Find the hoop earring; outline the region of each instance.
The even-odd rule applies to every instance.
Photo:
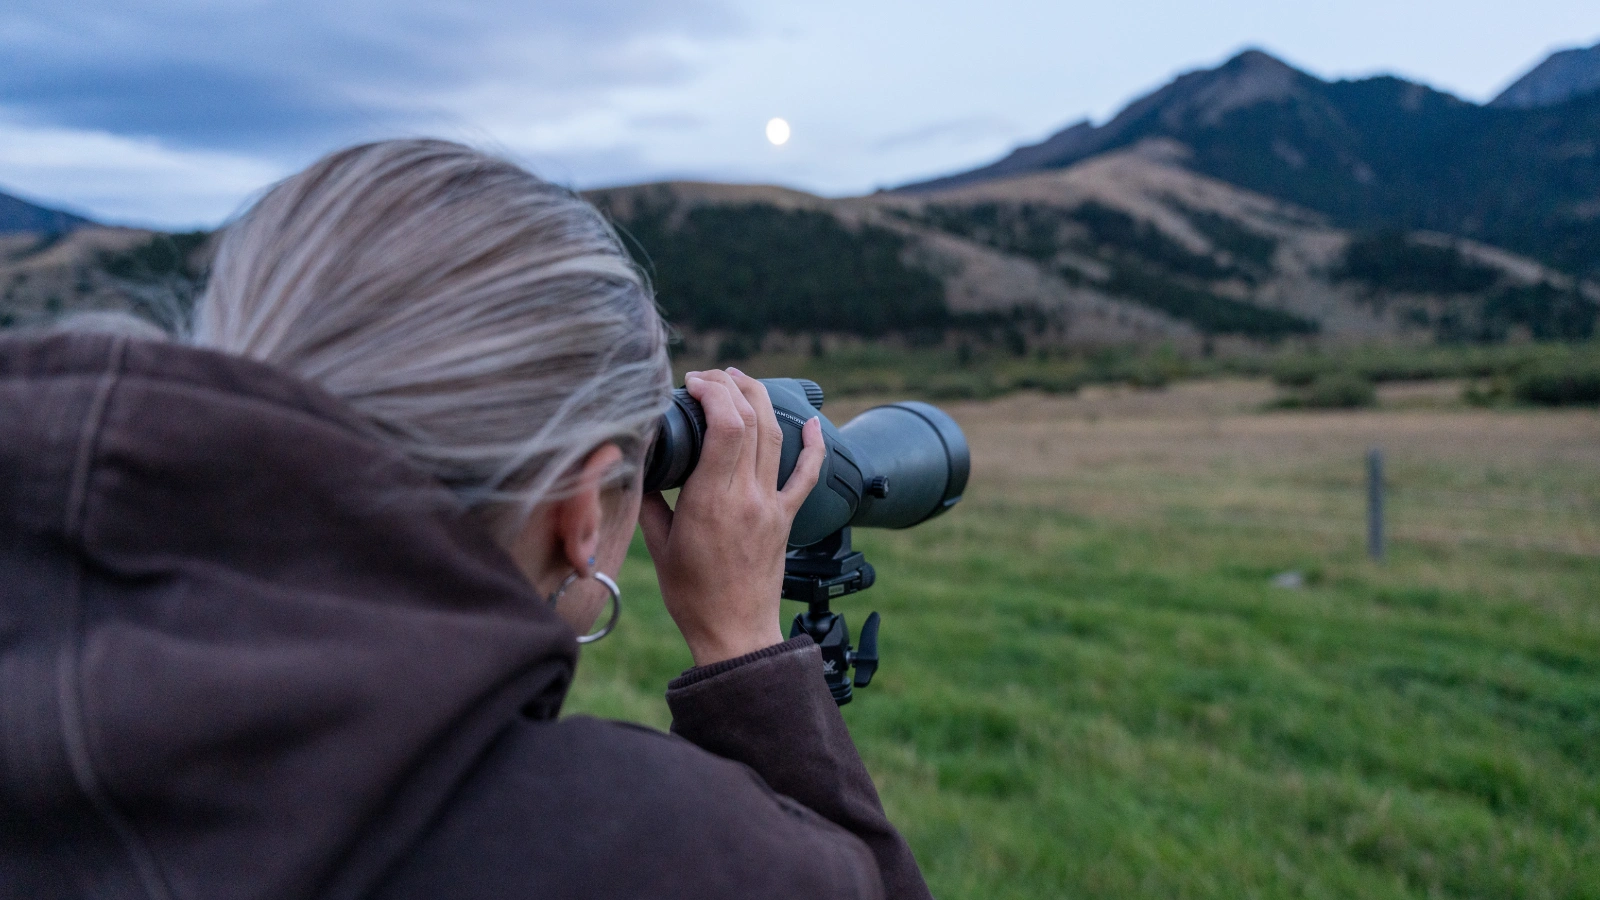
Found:
[[[593,643],[605,637],[613,631],[620,617],[620,589],[613,579],[597,570],[591,576],[606,588],[610,596],[611,604],[611,615],[600,631],[591,634],[578,636],[577,641],[580,645]],[[581,577],[576,570],[567,576],[548,602],[549,606],[553,609],[568,587]]]

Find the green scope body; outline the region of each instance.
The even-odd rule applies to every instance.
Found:
[[[791,549],[811,545],[846,527],[907,528],[947,511],[960,500],[970,473],[970,453],[964,434],[952,418],[931,404],[909,401],[873,407],[838,427],[819,411],[825,398],[818,384],[805,379],[763,378],[784,440],[777,483],[780,488],[792,473],[802,446],[801,428],[813,415],[820,418],[827,452],[817,484],[796,515],[788,541]],[[698,402],[683,388],[675,390],[646,463],[644,488],[647,493],[683,486],[697,465],[705,433],[705,416]]]

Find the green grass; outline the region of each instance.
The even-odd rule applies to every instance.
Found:
[[[856,543],[879,568],[878,586],[839,605],[855,627],[874,608],[883,614],[880,675],[844,712],[887,805],[939,897],[1600,897],[1600,557],[1497,539],[1563,504],[1592,538],[1600,507],[1600,474],[1574,467],[1505,471],[1399,460],[1394,463],[1396,538],[1385,566],[1366,561],[1360,539],[1358,458],[1345,473],[1293,467],[1262,476],[1247,465],[1200,472],[1114,471],[1092,489],[1143,493],[1125,514],[1091,516],[1071,491],[1034,489],[1023,479],[975,479],[968,501],[944,518],[909,531],[857,533]],[[627,610],[618,634],[586,651],[568,709],[666,726],[663,684],[689,661],[656,595],[648,558],[637,545],[623,576]],[[1443,537],[1416,524],[1463,497],[1485,492],[1498,500]],[[1288,569],[1306,573],[1303,590],[1272,587],[1271,577]],[[1271,503],[1227,492],[1242,485],[1263,491]],[[1302,516],[1283,516],[1304,496]]]

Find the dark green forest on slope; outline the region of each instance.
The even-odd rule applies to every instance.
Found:
[[[841,332],[875,338],[891,332],[942,331],[951,321],[940,278],[905,261],[905,239],[893,231],[868,225],[850,229],[829,213],[807,210],[787,210],[767,205],[698,206],[678,215],[670,200],[646,207],[618,223],[626,244],[652,278],[659,301],[670,320],[696,329],[732,331],[757,338],[772,328],[790,332]]]

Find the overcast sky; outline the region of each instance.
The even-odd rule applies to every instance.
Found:
[[[1323,78],[1396,73],[1481,103],[1552,50],[1600,41],[1600,3],[1595,0],[1345,0],[1338,4],[1285,3],[1281,0],[1130,0],[1089,4],[1041,0],[688,0],[482,0],[448,3],[419,0],[6,0],[0,7],[0,190],[85,212],[101,220],[175,227],[217,225],[266,185],[340,145],[377,137],[438,134],[511,155],[550,179],[582,188],[675,177],[778,183],[831,195],[856,193],[977,165],[1086,116],[1100,122],[1128,101],[1186,70],[1217,64],[1244,47],[1257,46]],[[792,124],[792,140],[776,148],[763,137],[767,119],[782,116]]]

